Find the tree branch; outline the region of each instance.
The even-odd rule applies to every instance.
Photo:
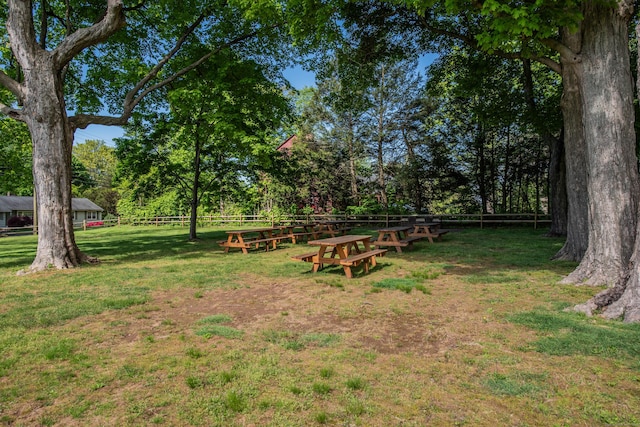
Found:
[[[197,26],[205,18],[202,16],[188,28],[185,31],[172,50],[166,54],[157,65],[134,86],[127,94],[125,98],[123,114],[119,117],[80,114],[75,116],[69,117],[70,122],[74,130],[79,128],[82,129],[91,124],[113,125],[121,126],[126,124],[136,106],[150,93],[168,85],[204,63],[214,55],[229,47],[241,43],[267,29],[278,28],[282,23],[274,24],[268,27],[262,28],[237,37],[219,46],[170,76],[148,87],[143,90],[144,86],[151,81],[176,54],[180,49],[190,34],[194,31]]]
[[[69,121],[74,131],[77,129],[85,129],[88,125],[93,124],[109,126],[123,126],[127,124],[130,115],[126,117],[123,115],[118,117],[98,115],[82,114],[77,115],[69,117]]]
[[[421,26],[431,32],[461,41],[467,45],[477,50],[482,51],[476,39],[467,35],[433,26],[422,16],[418,21]],[[519,59],[528,58],[544,65],[560,75],[561,71],[561,65],[557,62],[548,57],[533,55],[524,55],[520,52],[507,52],[499,50],[494,50],[493,54],[506,59]],[[562,55],[570,53],[574,56],[578,56],[567,47],[561,43],[550,39],[545,39],[541,41],[544,45],[557,51]]]
[[[124,115],[131,112],[133,109],[149,91],[144,91],[141,96],[136,97],[136,94],[149,82],[157,76],[157,75],[163,68],[177,53],[185,42],[189,35],[191,35],[204,19],[205,17],[202,13],[191,26],[186,28],[181,37],[177,41],[175,45],[134,87],[129,91],[125,97],[124,106]]]
[[[36,53],[43,50],[37,44],[35,38],[35,30],[33,25],[31,5],[31,1],[13,0],[8,0],[8,14],[6,22],[7,31],[13,52],[17,60],[23,69],[27,69],[31,68],[31,62],[36,60]]]
[[[19,100],[23,98],[24,93],[24,89],[22,85],[12,78],[6,74],[0,69],[0,84],[10,91],[14,96],[19,99]]]
[[[22,111],[17,109],[12,108],[3,103],[0,102],[0,112],[1,112],[7,116],[19,121],[24,121],[23,117],[22,116]]]
[[[126,24],[123,7],[122,0],[107,0],[107,9],[103,18],[96,24],[89,27],[78,29],[60,43],[52,53],[52,57],[57,70],[63,67],[85,48],[99,43],[107,39]]]
[[[564,44],[556,40],[548,38],[540,40],[544,45],[556,51],[568,62],[573,63],[577,63],[581,62],[581,56]]]

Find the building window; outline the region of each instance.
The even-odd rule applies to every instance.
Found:
[[[32,218],[33,216],[33,211],[17,211],[17,215],[16,216],[20,217],[24,217],[24,216]]]
[[[96,220],[98,219],[97,212],[93,211],[88,211],[90,212],[86,212],[86,219],[91,220]]]

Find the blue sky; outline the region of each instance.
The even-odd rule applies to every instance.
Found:
[[[123,136],[123,131],[121,127],[113,126],[91,125],[84,129],[77,129],[75,135],[75,144],[82,143],[87,140],[100,140],[105,141],[107,145],[114,146],[113,139]],[[295,88],[300,89],[310,86],[315,86],[315,73],[303,70],[300,66],[286,69],[283,73],[285,77]],[[419,72],[424,73],[426,68],[437,58],[438,54],[425,54],[419,59],[418,68]]]

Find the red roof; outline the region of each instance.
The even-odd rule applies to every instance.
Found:
[[[281,145],[276,148],[280,152],[287,152],[291,149],[293,144],[297,139],[297,135],[294,134],[284,141]]]

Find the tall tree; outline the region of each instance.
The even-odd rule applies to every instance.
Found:
[[[113,177],[115,173],[117,160],[114,148],[107,146],[105,142],[100,140],[88,140],[82,143],[74,145],[73,150],[73,155],[86,167],[89,174],[95,182],[97,186],[105,188],[111,188]]]
[[[332,201],[338,206],[358,206],[361,199],[361,183],[360,170],[363,160],[365,123],[364,118],[367,102],[363,96],[354,96],[353,88],[347,80],[342,79],[341,70],[336,67],[336,61],[331,61],[324,70],[319,80],[318,86],[305,104],[301,112],[300,144],[305,144],[308,136],[312,136],[313,144],[316,149],[322,149],[327,151],[323,155],[339,168],[341,174],[347,174],[348,190],[348,200],[343,200],[344,190],[332,191]],[[301,158],[306,158],[305,162],[310,160],[302,146],[299,145],[294,153]],[[355,89],[358,94],[362,93],[359,89]]]
[[[377,189],[382,204],[386,209],[389,205],[389,197],[387,193],[387,188],[389,173],[388,164],[395,163],[404,158],[411,152],[411,144],[407,139],[407,112],[411,104],[422,106],[421,100],[423,96],[424,84],[422,78],[417,72],[417,61],[411,59],[399,61],[391,59],[385,62],[381,62],[374,70],[374,79],[366,90],[365,95],[368,99],[369,108],[367,112],[369,149],[376,172]]]
[[[118,143],[123,162],[128,165],[131,173],[146,172],[155,166],[160,173],[160,179],[166,186],[179,188],[183,199],[188,201],[190,209],[190,240],[197,239],[197,212],[204,194],[209,193],[219,194],[229,175],[247,178],[260,167],[267,167],[274,147],[275,136],[289,109],[288,104],[279,87],[266,79],[263,68],[252,61],[242,61],[232,55],[217,58],[214,67],[204,67],[197,70],[200,79],[185,82],[169,92],[170,112],[162,115],[152,122],[153,132],[137,144],[138,150],[130,150],[136,143],[121,138]]]

